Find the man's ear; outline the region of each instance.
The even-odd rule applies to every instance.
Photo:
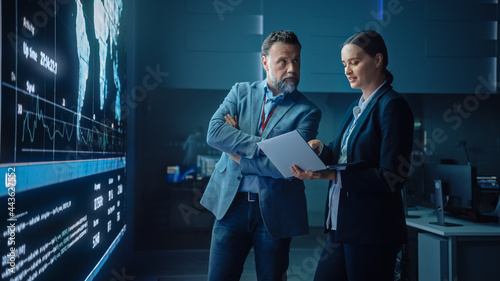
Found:
[[[267,73],[269,69],[268,60],[267,56],[263,56],[261,57],[262,61],[263,68],[264,68]]]

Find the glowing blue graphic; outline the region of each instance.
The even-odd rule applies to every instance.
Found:
[[[113,58],[113,46],[118,46],[118,41],[119,29],[121,13],[123,9],[123,4],[121,0],[105,0],[105,8],[108,12],[109,18],[110,42],[110,50],[111,58],[113,62],[113,71],[114,81],[116,89],[115,106],[115,118],[120,125],[121,115],[120,95],[121,89],[120,77],[118,71],[118,50],[115,51],[115,55]]]
[[[113,47],[117,45],[117,40],[119,33],[119,25],[123,4],[121,0],[105,0],[104,4],[99,0],[94,0],[94,22],[96,38],[99,45],[100,77],[99,81],[100,85],[100,109],[104,109],[104,103],[107,96],[106,64],[108,52],[108,37],[109,39],[109,50],[111,59],[113,63],[114,81],[117,89],[116,98],[117,102],[115,105],[115,118],[117,118],[119,123],[120,114],[119,95],[121,88],[118,73],[118,60],[117,55],[113,56]]]
[[[383,8],[384,4],[383,6],[383,0],[380,0],[380,9],[379,9],[380,11],[379,16],[380,14],[379,20],[383,20],[383,12],[384,14]]]
[[[118,72],[118,57],[117,54],[114,60],[113,60],[114,80],[117,91],[115,103],[115,117],[117,121],[118,124],[120,124],[121,116],[121,112],[120,97],[119,93],[121,92],[121,87],[120,78]]]
[[[99,45],[99,50],[100,72],[99,78],[100,88],[100,109],[102,110],[104,107],[104,101],[107,96],[107,89],[106,70],[107,48],[107,40],[109,33],[109,29],[107,25],[108,21],[105,13],[104,6],[100,0],[94,0],[94,19],[95,35]]]
[[[78,98],[77,121],[77,126],[76,124],[77,132],[76,136],[79,141],[80,139],[80,127],[81,113],[84,103],[86,90],[86,86],[88,77],[89,70],[89,66],[90,48],[86,30],[85,22],[82,5],[80,0],[75,0],[77,5],[76,26],[76,32],[77,46],[79,61],[79,77]]]

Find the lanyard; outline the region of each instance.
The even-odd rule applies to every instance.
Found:
[[[274,108],[269,114],[266,120],[265,117],[265,112],[266,98],[267,98],[265,94],[264,99],[264,103],[262,112],[261,123],[261,135],[262,137],[265,128],[270,118],[273,114],[276,109],[277,109],[278,105],[278,103]]]

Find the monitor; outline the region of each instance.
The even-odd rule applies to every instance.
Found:
[[[442,182],[441,180],[434,180],[434,186],[435,202],[435,206],[437,218],[437,221],[428,223],[433,224],[444,226],[461,226],[461,224],[460,224],[445,222],[444,213],[444,203],[443,199]]]
[[[126,198],[132,194],[127,192],[126,155],[126,120],[124,115],[126,56],[125,50],[124,11],[122,0],[70,0],[66,1],[11,0],[0,2],[1,21],[0,156],[0,175],[3,185],[0,189],[0,231],[1,280],[94,280],[122,240],[127,230]]]
[[[429,165],[431,164],[425,166],[425,192],[428,199],[432,204],[436,205],[436,199],[434,193],[435,180],[440,180],[442,188],[444,211],[456,214],[462,214],[473,211],[473,192],[475,177],[473,166],[467,165],[457,165],[443,164]]]
[[[500,217],[500,186],[496,176],[477,176],[477,190],[476,194],[478,194],[477,205],[478,212],[482,215],[489,216],[493,216]]]
[[[205,178],[209,178],[212,174],[215,168],[215,166],[218,161],[220,157],[220,155],[198,155],[197,160],[197,177],[200,179]]]

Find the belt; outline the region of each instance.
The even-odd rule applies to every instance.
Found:
[[[250,202],[254,202],[258,201],[258,193],[246,192],[238,192],[237,194],[242,197],[244,196],[247,201]]]

